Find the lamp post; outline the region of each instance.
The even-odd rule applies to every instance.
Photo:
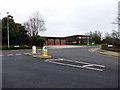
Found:
[[[7,32],[8,44],[8,49],[9,47],[9,15],[8,17],[9,12],[7,12]]]
[[[87,34],[87,45],[89,45],[89,36]]]

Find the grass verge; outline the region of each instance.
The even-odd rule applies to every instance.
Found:
[[[25,45],[21,45],[18,47],[13,46],[15,45],[10,45],[9,49],[5,44],[4,46],[0,46],[0,50],[12,50],[25,49],[32,49],[32,46]],[[42,46],[37,46],[36,49],[42,49]]]

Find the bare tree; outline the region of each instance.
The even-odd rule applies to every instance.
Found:
[[[96,43],[97,44],[101,43],[102,33],[101,32],[96,30],[97,31],[92,31],[94,32],[90,31],[85,34],[88,35],[92,37],[92,41]]]
[[[110,34],[111,33],[106,32],[105,34],[105,38],[109,37],[112,38]]]
[[[113,43],[116,44],[120,44],[120,39],[119,35],[120,37],[120,32],[115,30],[112,30],[112,31],[111,35],[113,39]]]
[[[39,32],[44,31],[46,30],[45,26],[45,22],[43,18],[39,13],[40,12],[35,12],[31,18],[30,16],[30,19],[26,22],[24,24],[26,28],[26,29],[28,32],[28,34],[29,36],[38,35]]]
[[[110,33],[106,32],[105,35],[105,39],[104,37],[103,42],[110,44],[120,44],[119,33],[118,31],[114,30],[112,30],[112,33]]]
[[[113,43],[113,39],[111,35],[111,33],[106,32],[104,36],[104,39],[102,41],[103,43],[112,44]]]
[[[119,37],[119,32],[115,30],[112,30],[112,34],[111,35],[113,36],[111,37],[115,39]]]

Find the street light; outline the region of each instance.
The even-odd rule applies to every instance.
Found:
[[[87,34],[87,45],[89,45],[89,36]]]
[[[7,32],[8,44],[8,49],[9,47],[9,14],[8,16],[9,12],[7,12]]]

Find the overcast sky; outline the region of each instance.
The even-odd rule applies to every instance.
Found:
[[[119,0],[0,0],[0,18],[7,16],[7,12],[13,16],[15,21],[15,22],[22,23],[23,23],[29,19],[29,17],[31,17],[34,12],[38,11],[43,17],[45,21],[47,30],[46,31],[41,33],[40,35],[45,36],[61,36],[78,35],[82,34],[82,35],[86,32],[91,31],[98,30],[104,33],[105,32],[110,32],[113,30],[117,30],[117,27],[118,26],[110,24],[114,21],[115,17],[117,17],[118,3]]]

